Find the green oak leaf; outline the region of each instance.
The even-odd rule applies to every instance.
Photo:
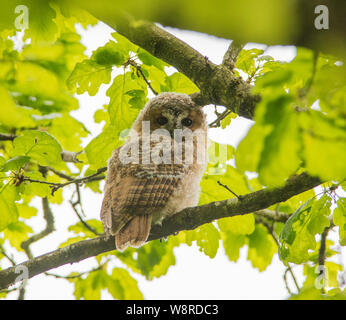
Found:
[[[262,49],[258,49],[254,48],[249,50],[243,49],[239,54],[236,61],[235,68],[239,69],[250,75],[251,75],[256,71],[255,60],[259,55],[263,54],[264,51]]]
[[[31,131],[23,131],[21,136],[14,139],[13,144],[14,147],[13,152],[13,156],[26,156],[37,161],[41,165],[52,165],[60,163],[62,161],[61,156],[62,148],[56,139],[47,133],[42,131],[33,130]]]
[[[108,277],[106,285],[107,285],[107,289],[114,299],[125,300],[142,300],[143,296],[138,287],[137,281],[132,277],[128,271],[122,268],[113,268],[111,276]]]
[[[91,59],[95,61],[98,64],[102,66],[108,66],[113,65],[118,67],[125,63],[128,57],[128,53],[120,47],[117,43],[113,41],[109,41],[107,44],[102,47],[99,48],[93,52]]]
[[[219,232],[216,228],[212,223],[208,223],[199,227],[195,230],[181,232],[178,236],[179,240],[191,246],[194,241],[196,241],[196,243],[199,248],[199,250],[211,258],[214,258],[218,252],[220,236]]]
[[[333,223],[339,227],[340,245],[346,245],[346,198],[342,197],[341,197],[336,201],[337,206],[334,210],[333,215]]]
[[[67,86],[71,91],[75,91],[80,94],[87,92],[92,96],[96,95],[99,89],[102,84],[108,84],[111,80],[112,65],[107,65],[107,66],[99,64],[95,61],[91,60],[84,60],[83,62],[77,63],[73,71],[67,80]]]
[[[92,140],[90,142],[85,148],[85,152],[87,156],[89,164],[90,164],[92,169],[97,169],[103,167],[107,165],[107,161],[111,155],[113,150],[120,146],[122,142],[119,140],[119,136],[117,134],[117,130],[113,126],[109,126],[103,130],[103,132]]]
[[[297,124],[297,118],[293,110],[290,105],[292,101],[289,96],[280,96],[279,98],[267,102],[265,113],[262,118],[261,125],[271,129],[264,139],[262,152],[258,167],[259,179],[262,184],[272,186],[283,184],[285,178],[287,178],[297,170],[301,162],[299,154],[301,148],[299,132],[299,128]]]
[[[1,185],[0,198],[0,213],[1,211],[0,220],[0,231],[2,231],[8,227],[11,224],[16,222],[19,216],[18,209],[16,204],[15,201],[18,200],[18,196],[17,191],[15,187],[7,184],[8,185]]]
[[[188,78],[183,74],[177,72],[165,78],[165,85],[161,85],[161,92],[176,92],[180,93],[191,94],[199,91],[198,87]]]
[[[280,259],[285,262],[302,263],[309,259],[309,255],[308,251],[311,249],[315,249],[316,245],[315,235],[323,232],[324,228],[328,227],[330,224],[328,217],[330,213],[330,204],[331,199],[325,194],[319,200],[311,199],[301,206],[296,211],[287,221],[280,235],[280,241],[282,244],[279,251]]]
[[[18,156],[8,160],[0,167],[0,171],[4,172],[11,171],[16,171],[23,167],[29,162],[31,158],[27,156]]]
[[[248,260],[250,260],[253,267],[258,269],[260,271],[264,271],[267,267],[267,266],[271,264],[273,256],[277,251],[277,246],[275,241],[272,236],[271,236],[263,225],[257,224],[255,228],[254,232],[249,235],[249,239]]]
[[[123,130],[131,128],[133,122],[136,118],[141,108],[143,108],[146,102],[147,89],[146,84],[142,79],[127,71],[124,75],[119,75],[114,79],[112,84],[107,91],[107,94],[110,98],[108,109],[111,125],[113,125],[116,130],[116,134],[119,135]],[[134,106],[134,102],[139,103]]]
[[[0,84],[0,98],[1,102],[0,115],[0,124],[10,128],[14,128],[29,127],[34,125],[34,121],[30,116],[24,109],[17,106],[8,91]]]
[[[4,235],[5,239],[7,239],[11,245],[19,251],[24,251],[21,247],[22,242],[29,238],[30,234],[34,233],[33,232],[32,228],[26,224],[22,221],[15,221],[7,226],[7,227],[4,231]]]

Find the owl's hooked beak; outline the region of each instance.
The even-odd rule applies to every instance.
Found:
[[[168,130],[172,139],[176,139],[177,133],[175,130],[179,131],[178,132],[183,130],[183,127],[180,121],[179,122],[175,122],[173,128],[171,128]],[[179,137],[179,134],[178,135]]]

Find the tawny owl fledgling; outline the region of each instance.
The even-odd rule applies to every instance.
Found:
[[[115,235],[116,248],[122,251],[129,246],[138,247],[146,242],[152,224],[161,223],[164,218],[178,212],[187,207],[196,206],[199,198],[200,182],[207,163],[207,127],[205,116],[200,107],[194,103],[188,95],[175,93],[162,93],[148,102],[139,115],[133,125],[128,139],[123,146],[115,150],[108,162],[108,171],[103,202],[101,212],[101,217],[106,234]]]

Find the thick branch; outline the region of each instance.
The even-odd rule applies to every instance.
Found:
[[[202,55],[184,42],[151,22],[134,20],[133,18],[127,15],[105,15],[103,11],[96,10],[89,2],[88,4],[84,4],[89,11],[98,18],[112,27],[129,40],[135,44],[146,50],[153,55],[173,66],[179,71],[184,74],[197,85],[201,92],[192,95],[193,100],[200,105],[214,104],[224,106],[241,116],[252,119],[256,103],[260,100],[260,96],[249,93],[252,87],[240,78],[235,77],[231,69],[227,66],[223,64],[219,65],[214,64],[206,57]]]
[[[166,26],[201,32],[228,39],[232,39],[236,37],[239,41],[248,42],[264,43],[270,45],[293,45],[302,46],[328,53],[340,54],[345,58],[346,50],[345,40],[346,32],[346,22],[345,15],[346,5],[345,1],[335,0],[322,1],[318,0],[300,1],[283,0],[279,2],[271,0],[264,5],[255,5],[249,1],[238,1],[232,0],[219,2],[190,0],[166,0],[163,4],[156,1],[144,0],[119,1],[115,7],[114,1],[108,0],[99,1],[89,0],[80,1],[74,0],[76,5],[83,6],[105,23],[111,19],[116,19],[120,12],[127,12],[140,20],[154,21]],[[328,6],[329,29],[318,29],[314,23],[319,14],[315,12],[315,8],[320,4]]]
[[[261,190],[242,196],[241,200],[235,198],[211,203],[201,206],[192,208],[188,208],[163,221],[162,226],[157,225],[153,227],[150,235],[148,241],[154,240],[174,234],[179,231],[196,229],[199,226],[217,219],[250,213],[267,208],[273,204],[285,201],[293,196],[315,187],[321,183],[318,179],[304,173],[299,175],[291,177],[284,186],[275,188]],[[30,278],[41,273],[65,264],[77,262],[90,257],[115,249],[114,238],[111,236],[102,236],[94,239],[82,241],[35,258],[21,264],[28,268]],[[5,288],[14,283],[19,275],[15,273],[15,266],[7,269],[0,271],[0,289]]]

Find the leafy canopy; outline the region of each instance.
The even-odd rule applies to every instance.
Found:
[[[143,297],[132,274],[139,274],[150,280],[164,275],[175,262],[174,249],[182,244],[195,245],[212,260],[222,248],[230,261],[237,262],[241,248],[247,247],[247,258],[254,268],[264,272],[277,252],[284,264],[303,264],[308,275],[300,293],[292,298],[332,298],[344,296],[338,287],[337,275],[340,265],[327,262],[332,277],[328,286],[328,294],[323,296],[310,286],[318,276],[310,270],[316,263],[321,233],[333,223],[338,228],[339,244],[346,245],[346,199],[334,191],[346,188],[345,180],[346,174],[346,74],[341,63],[334,58],[323,54],[316,55],[310,50],[297,47],[297,55],[291,63],[276,61],[259,49],[242,50],[233,71],[254,85],[254,92],[260,93],[262,101],[256,106],[255,122],[237,148],[211,141],[209,151],[209,164],[201,183],[200,204],[227,199],[235,196],[219,185],[219,181],[237,194],[241,195],[269,187],[281,186],[289,176],[305,171],[325,182],[323,191],[317,195],[312,189],[270,209],[292,214],[286,223],[259,220],[255,214],[225,218],[192,231],[181,232],[165,241],[153,241],[138,249],[128,248],[124,253],[114,252],[100,255],[94,258],[96,268],[84,274],[71,273],[67,278],[73,285],[76,299],[100,299],[102,290],[106,290],[116,299],[139,299]],[[77,22],[85,27],[96,23],[95,18],[82,11],[75,11],[67,4],[60,6],[44,1],[28,2],[32,26],[24,32],[23,40],[31,39],[19,48],[15,44],[15,31],[12,26],[12,6],[23,2],[13,1],[10,14],[2,13],[0,21],[0,99],[2,103],[0,111],[0,134],[13,138],[0,140],[0,247],[17,254],[23,250],[22,243],[34,234],[29,222],[41,212],[32,205],[35,197],[48,198],[50,203],[61,204],[71,200],[61,189],[53,193],[50,184],[67,182],[59,172],[72,178],[83,175],[88,176],[105,166],[112,151],[123,143],[125,134],[152,93],[146,79],[156,92],[172,91],[190,94],[198,91],[196,85],[180,72],[168,73],[168,65],[115,32],[109,42],[95,50],[89,57],[84,54],[85,49],[75,28]],[[98,108],[94,115],[95,123],[103,124],[102,133],[92,138],[84,124],[72,116],[71,111],[79,109],[78,94],[96,95],[102,86],[107,86],[108,103]],[[61,240],[61,248],[78,241],[95,237],[104,232],[99,220],[87,219],[69,227],[70,238]],[[61,156],[62,151],[77,152],[83,150],[82,163],[65,164]],[[84,183],[81,193],[85,188],[101,193],[100,180]],[[220,122],[222,130],[230,126],[236,115],[231,113]],[[328,258],[336,254],[331,248],[335,244],[328,240],[326,253]],[[6,256],[0,252],[0,268],[5,267]],[[226,157],[221,157],[221,150],[226,150]],[[84,137],[90,141],[84,148]],[[121,267],[113,261],[121,262]]]

